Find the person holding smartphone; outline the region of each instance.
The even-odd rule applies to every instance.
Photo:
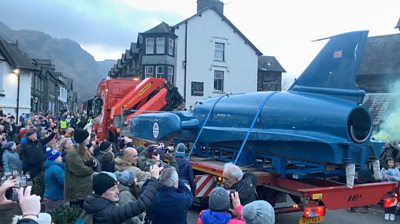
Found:
[[[18,188],[20,189],[15,188],[17,183],[15,178],[9,177],[0,187],[0,206],[7,204],[14,203],[14,201],[10,200],[5,197],[5,193],[9,188],[14,188],[18,198],[18,203],[21,209],[22,217],[17,218],[17,224],[30,224],[47,223],[51,223],[51,216],[47,214],[43,213],[41,215],[40,211],[41,207],[40,202],[40,196],[35,195],[31,195],[31,186],[24,188]],[[42,222],[46,218],[48,222]]]

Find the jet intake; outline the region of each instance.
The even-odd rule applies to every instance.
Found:
[[[350,114],[348,120],[347,127],[350,138],[350,139],[356,143],[362,143],[368,140],[370,137],[372,129],[371,120],[369,115],[367,111],[363,108],[355,108]]]

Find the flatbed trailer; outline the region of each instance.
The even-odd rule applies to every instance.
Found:
[[[275,208],[277,212],[303,211],[303,216],[299,220],[299,224],[322,222],[326,209],[336,209],[378,204],[381,200],[386,208],[398,202],[393,192],[395,184],[379,182],[354,185],[357,172],[368,172],[371,166],[374,180],[378,180],[380,167],[379,160],[383,143],[372,140],[372,121],[369,113],[362,105],[365,93],[355,83],[368,35],[368,31],[356,31],[325,38],[329,40],[310,64],[288,90],[283,92],[274,91],[230,94],[224,94],[200,100],[196,104],[192,112],[184,111],[159,114],[150,114],[135,116],[129,120],[131,134],[136,138],[154,142],[165,141],[173,141],[191,146],[187,156],[196,173],[196,187],[195,194],[197,198],[206,199],[211,190],[222,181],[223,163],[230,162],[240,165],[244,171],[251,171],[256,174],[258,199],[266,200],[275,206],[279,195],[289,195],[294,202],[291,206]]]
[[[384,207],[389,207],[398,203],[394,193],[395,184],[388,182],[381,182],[361,184],[357,184],[350,188],[346,187],[346,184],[329,179],[322,179],[318,178],[314,179],[298,180],[289,178],[285,178],[273,173],[262,171],[252,167],[247,167],[241,166],[242,172],[253,172],[257,178],[257,190],[259,199],[268,200],[271,204],[275,204],[275,201],[270,201],[266,198],[267,192],[273,192],[281,194],[286,194],[294,199],[290,205],[285,207],[275,207],[275,213],[281,213],[296,212],[303,211],[303,216],[299,218],[299,223],[315,223],[322,222],[325,214],[326,209],[332,210],[364,206],[369,205],[375,205],[381,202]],[[211,158],[195,156],[191,156],[189,161],[196,175],[195,179],[196,185],[196,198],[205,201],[211,190],[216,186],[221,184],[224,164],[224,162]]]

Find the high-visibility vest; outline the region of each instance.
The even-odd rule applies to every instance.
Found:
[[[60,123],[60,128],[64,129],[67,128],[67,121],[65,120],[61,120]]]

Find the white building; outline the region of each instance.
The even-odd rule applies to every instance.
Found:
[[[198,13],[174,26],[177,37],[176,42],[176,66],[175,70],[176,84],[181,95],[185,98],[185,107],[194,106],[196,102],[202,99],[227,93],[232,93],[253,92],[257,91],[257,78],[258,56],[263,54],[223,15],[222,4],[217,7],[207,7],[207,1],[198,0]],[[220,1],[210,1],[216,3]]]
[[[31,86],[32,72],[38,69],[31,63],[31,59],[25,54],[19,50],[16,44],[8,43],[0,38],[0,107],[3,111],[4,114],[10,114],[16,117],[24,113],[29,113],[31,108]],[[19,80],[19,96],[18,93],[18,78]]]
[[[196,102],[202,99],[227,93],[234,93],[253,92],[257,91],[258,58],[263,54],[223,15],[223,3],[218,0],[198,0],[196,14],[172,27],[164,22],[138,35],[137,42],[132,44],[109,72],[109,77],[134,77],[136,73],[140,78],[155,77],[164,78],[169,82],[175,85],[184,99],[186,108],[194,106]]]

